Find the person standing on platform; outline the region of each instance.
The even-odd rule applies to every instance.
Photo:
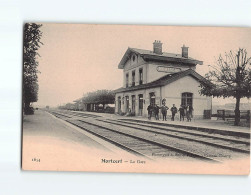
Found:
[[[148,119],[151,120],[152,112],[153,108],[151,104],[147,107],[148,113]]]
[[[184,106],[180,105],[179,111],[180,115],[180,121],[183,119],[184,122],[185,110]]]
[[[177,113],[177,107],[176,109],[175,105],[174,103],[172,109],[171,107],[172,116],[171,120],[174,121],[175,114]]]
[[[193,110],[194,110],[192,106],[188,105],[187,108],[187,121],[190,122],[191,122],[191,120],[193,116],[192,115]]]
[[[166,106],[164,104],[161,108],[162,115],[163,117],[163,122],[165,120],[166,121],[167,110],[170,109]]]
[[[156,104],[154,108],[155,118],[157,120],[159,120],[159,108],[157,104]]]

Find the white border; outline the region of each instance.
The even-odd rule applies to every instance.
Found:
[[[111,0],[100,1],[96,0],[89,1],[79,0],[64,1],[62,0],[22,0],[0,0],[0,64],[1,68],[0,75],[0,188],[0,194],[109,194],[243,194],[251,194],[251,177],[235,176],[183,175],[153,174],[133,174],[66,172],[43,172],[21,171],[20,166],[20,155],[21,135],[20,131],[21,117],[21,76],[22,54],[22,26],[24,21],[47,22],[82,23],[129,24],[177,25],[232,26],[251,27],[251,0],[215,0],[207,1],[191,0],[187,1],[183,0],[177,1],[143,1],[129,0],[125,1]]]

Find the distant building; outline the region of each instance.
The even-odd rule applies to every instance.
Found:
[[[78,99],[73,101],[75,104],[75,110],[79,111],[83,110],[87,110],[84,108],[87,106],[83,103],[82,98],[80,98]]]
[[[212,104],[212,97],[203,96],[199,95],[200,83],[206,83],[205,79],[195,71],[197,63],[202,66],[203,62],[192,58],[188,56],[188,47],[183,45],[181,54],[166,53],[162,51],[162,43],[156,40],[153,44],[153,51],[133,48],[128,48],[121,60],[118,66],[119,69],[123,69],[123,87],[115,90],[115,113],[125,113],[130,112],[135,113],[136,116],[147,116],[147,108],[150,103],[154,105],[157,104],[161,107],[164,102],[170,108],[174,103],[177,108],[181,105],[185,106],[190,105],[194,107],[194,117],[203,117],[204,110],[211,110]]]
[[[78,99],[74,101],[75,109],[75,110],[84,111],[94,111],[114,113],[115,108],[114,104],[115,94],[110,90],[96,90],[98,91],[90,92],[83,97]]]

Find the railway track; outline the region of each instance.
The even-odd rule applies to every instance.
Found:
[[[134,134],[118,131],[112,128],[105,127],[94,123],[81,120],[75,121],[77,120],[70,120],[66,120],[66,121],[80,128],[106,140],[124,149],[137,155],[145,157],[149,159],[153,159],[152,154],[160,153],[164,156],[170,157],[177,156],[184,156],[189,159],[194,158],[204,161],[217,162],[221,162],[221,161],[208,157],[202,156],[193,152],[178,148],[171,145],[167,144],[160,143],[153,140],[133,135]]]
[[[236,139],[225,138],[222,136],[218,136],[207,134],[200,134],[196,132],[189,130],[188,131],[180,130],[173,128],[166,128],[160,127],[156,125],[152,126],[153,125],[148,125],[140,124],[132,122],[117,121],[107,119],[105,120],[98,120],[106,123],[118,125],[131,128],[137,129],[143,131],[161,134],[164,135],[177,138],[186,140],[193,141],[219,147],[222,148],[228,149],[239,152],[249,154],[250,152],[249,147],[250,149],[250,144],[249,140],[243,139],[240,140]]]
[[[213,162],[222,162],[223,156],[232,156],[236,157],[240,153],[244,155],[249,155],[250,151],[249,149],[250,145],[249,140],[241,138],[240,139],[221,136],[211,135],[208,134],[189,130],[185,131],[178,129],[167,127],[161,127],[156,125],[142,124],[135,122],[117,120],[105,119],[99,116],[90,114],[70,112],[58,113],[60,112],[50,112],[54,115],[80,128],[106,140],[130,152],[150,159],[154,159],[153,154],[157,156],[185,159],[196,159]],[[216,153],[220,154],[219,156],[215,155],[207,155],[211,153]],[[185,146],[187,143],[188,147]]]
[[[50,113],[59,115],[63,115],[69,118],[71,118],[75,116],[80,117],[86,118],[90,117],[94,118],[98,118],[101,116],[94,115],[92,114],[80,113],[68,111],[60,111],[62,112],[54,111],[50,111]]]
[[[250,132],[245,132],[235,131],[227,130],[229,131],[222,130],[215,128],[214,129],[205,127],[195,127],[187,125],[176,124],[166,123],[158,123],[158,126],[166,127],[170,127],[186,130],[195,130],[201,133],[215,134],[220,135],[233,137],[244,138],[250,139]],[[156,124],[154,121],[134,119],[130,118],[121,118],[120,121],[133,122],[131,121],[136,122],[142,125],[145,124]]]

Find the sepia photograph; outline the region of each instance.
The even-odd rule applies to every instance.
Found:
[[[50,23],[24,23],[23,28],[22,132],[22,170],[59,171],[109,172],[146,173],[249,175],[250,169],[250,141],[251,79],[251,28],[240,27],[129,25]]]

